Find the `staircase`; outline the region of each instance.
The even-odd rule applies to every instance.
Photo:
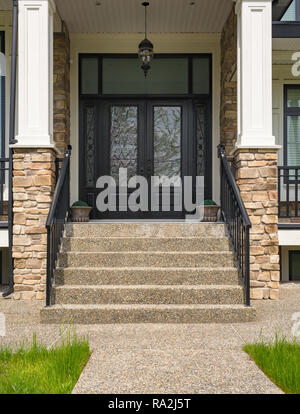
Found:
[[[246,322],[255,320],[255,309],[244,306],[244,293],[235,267],[233,254],[223,224],[194,223],[146,223],[107,223],[67,224],[55,277],[55,284],[52,290],[52,306],[41,310],[41,322],[46,323],[70,322],[84,324],[139,323],[205,323],[228,322]]]

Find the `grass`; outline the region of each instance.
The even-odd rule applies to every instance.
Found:
[[[277,336],[274,342],[266,343],[262,341],[256,344],[248,344],[243,348],[252,358],[260,369],[280,388],[287,394],[300,394],[300,344],[295,341],[293,342],[289,342],[284,338],[280,340]]]
[[[75,333],[71,335],[69,330],[65,338],[61,338],[60,344],[50,349],[38,343],[34,334],[32,344],[26,348],[22,345],[19,349],[13,351],[9,348],[0,348],[0,394],[71,394],[72,391],[78,379],[90,356],[90,350],[87,338],[79,339]]]

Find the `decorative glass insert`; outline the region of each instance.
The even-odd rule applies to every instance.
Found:
[[[86,187],[94,187],[95,185],[95,143],[96,133],[95,129],[96,113],[96,106],[87,106],[86,109],[86,136],[85,140],[86,144],[86,154],[85,158],[86,170]]]
[[[142,71],[138,60],[133,58],[103,58],[103,94],[188,94],[188,58],[183,58],[155,58],[151,64],[151,68],[146,79]]]
[[[154,176],[165,176],[169,178],[176,176],[181,176],[181,148],[182,126],[182,108],[177,106],[156,106],[154,109]]]
[[[300,165],[300,116],[288,116],[287,119],[287,162],[288,166],[296,166]]]
[[[209,94],[210,92],[210,61],[208,57],[196,57],[198,58],[193,58],[193,94]]]
[[[205,105],[196,105],[195,111],[196,117],[196,143],[197,147],[196,151],[197,157],[197,176],[205,176],[205,149],[206,127],[206,109]]]
[[[290,280],[295,281],[300,281],[300,251],[291,251],[289,252],[290,270]]]
[[[99,65],[97,57],[84,57],[81,61],[81,94],[88,95],[97,95],[99,91],[99,69],[98,65]]]
[[[137,160],[138,120],[138,107],[134,106],[111,106],[111,128],[110,132],[111,136],[111,149],[110,153],[111,167],[111,175],[115,180],[118,186],[119,180],[119,168],[127,168],[128,178],[135,176],[137,173]]]

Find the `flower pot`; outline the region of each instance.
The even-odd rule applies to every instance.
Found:
[[[92,212],[92,207],[80,206],[75,206],[71,207],[71,220],[74,222],[89,222],[89,217],[91,210]]]
[[[199,209],[200,214],[201,222],[217,222],[218,218],[218,214],[220,207],[215,205],[209,205],[205,206],[200,206]]]

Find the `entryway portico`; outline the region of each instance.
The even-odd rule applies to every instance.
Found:
[[[63,150],[70,142],[73,148],[70,172],[72,202],[82,198],[94,205],[97,196],[96,179],[104,173],[112,175],[121,165],[129,166],[135,172],[148,178],[166,163],[171,165],[170,171],[195,176],[200,164],[206,180],[206,195],[219,203],[222,195],[222,219],[230,226],[233,218],[239,231],[231,230],[237,260],[245,259],[240,266],[251,260],[246,273],[252,277],[253,297],[274,297],[278,294],[279,264],[276,219],[272,213],[277,205],[276,183],[272,177],[276,169],[277,149],[272,132],[272,0],[238,0],[235,5],[231,0],[187,2],[183,1],[152,1],[149,8],[148,35],[155,49],[152,72],[146,80],[139,81],[138,76],[143,75],[137,55],[138,46],[144,36],[144,20],[143,9],[138,1],[122,1],[84,2],[19,0],[19,78],[22,82],[19,88],[18,133],[17,144],[13,145],[16,167],[14,187],[16,195],[15,215],[21,223],[14,227],[15,235],[26,233],[27,219],[18,215],[29,208],[26,197],[34,197],[33,191],[38,191],[40,203],[50,203],[55,186],[54,159],[58,148]],[[221,143],[225,145],[227,153],[234,157],[236,181],[226,162],[226,153],[219,147],[222,168],[222,180],[227,173],[227,182],[222,181],[222,193],[217,146]],[[15,249],[15,261],[26,268],[37,264]],[[30,170],[36,167],[35,162],[42,159],[47,165],[47,173],[36,177]],[[200,108],[201,117],[201,134],[197,135],[197,112]],[[44,185],[50,187],[47,200],[39,195]],[[19,158],[25,169],[25,178],[20,178]],[[202,64],[207,57],[209,64],[208,77]],[[247,212],[252,222],[250,252],[248,236],[251,225]],[[231,200],[225,207],[224,189]],[[65,178],[70,156],[69,151],[66,155]],[[236,182],[240,187],[241,199],[237,197]],[[172,69],[164,69],[172,60]],[[70,208],[65,199],[65,213]],[[120,59],[116,66],[113,59]],[[140,73],[131,79],[133,73]]]
[[[58,97],[54,101],[54,128],[51,96],[53,92],[52,57],[53,33],[63,33],[70,38],[70,142],[73,148],[71,167],[71,199],[75,201],[89,192],[84,184],[86,172],[83,167],[85,152],[87,148],[82,127],[84,115],[83,92],[80,88],[80,60],[89,55],[111,57],[119,53],[124,58],[136,55],[136,69],[140,66],[136,53],[144,29],[143,10],[139,1],[131,0],[124,2],[114,0],[109,2],[103,1],[99,6],[93,1],[84,2],[59,0],[55,2],[49,1],[32,2],[20,1],[19,35],[20,41],[19,76],[26,80],[19,93],[26,97],[19,101],[19,131],[17,147],[63,146],[60,140],[68,141],[68,120],[63,118],[60,109],[66,109],[66,92],[64,91],[64,101]],[[221,80],[221,32],[232,8],[232,1],[199,1],[194,4],[184,1],[154,1],[150,3],[148,18],[148,31],[155,48],[156,60],[161,55],[167,56],[184,55],[211,56],[210,77],[204,81],[211,89],[194,97],[189,82],[194,82],[189,75],[192,69],[187,65],[187,76],[177,80],[177,85],[187,82],[186,88],[172,93],[159,93],[159,82],[152,95],[151,88],[141,95],[150,102],[149,96],[167,98],[195,98],[206,97],[206,139],[205,158],[207,185],[206,196],[218,201],[220,192],[219,171],[216,148],[220,141],[220,107],[226,111],[226,103],[222,99],[220,87]],[[238,1],[237,8],[240,36],[238,68],[222,68],[227,70],[225,83],[238,76],[240,93],[239,108],[239,133],[238,146],[248,146],[275,145],[271,124],[271,1]],[[123,95],[121,82],[125,68],[120,63],[119,70],[114,73],[119,75],[119,89],[101,96],[101,84],[97,85],[98,91],[87,98]],[[47,54],[50,68],[48,73],[40,63],[41,59],[29,56],[32,48],[37,51],[44,62]],[[96,138],[98,147],[106,147],[103,131],[98,131]],[[187,165],[195,165],[198,156],[196,151],[183,161]],[[132,94],[125,78],[123,84],[127,86],[126,95],[137,96],[136,87],[132,83]],[[188,126],[193,123],[190,109],[186,109],[183,118],[189,119]],[[194,75],[199,83],[205,75],[200,65],[199,72]],[[190,132],[190,140],[196,140],[197,127],[194,132]],[[96,117],[98,124],[105,121],[98,113]],[[247,30],[250,23],[257,26],[257,30]],[[31,108],[26,118],[21,114],[26,114],[26,105]],[[60,74],[54,71],[54,85]],[[251,42],[260,45],[256,48],[250,48]],[[152,160],[148,157],[143,157],[144,164]],[[58,96],[64,85],[59,85],[57,91]],[[42,116],[46,111],[49,115],[48,120]],[[146,126],[147,121],[141,120],[142,128]],[[106,82],[100,75],[97,82]],[[45,47],[45,41],[49,44],[48,53]],[[29,24],[40,20],[40,25]],[[224,115],[230,117],[230,110]],[[37,43],[37,39],[45,39]],[[187,148],[186,142],[182,147]]]

